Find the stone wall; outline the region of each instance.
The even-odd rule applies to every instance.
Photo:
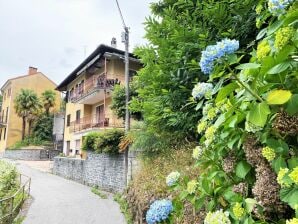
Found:
[[[125,188],[125,171],[124,154],[112,155],[104,153],[98,154],[92,152],[88,152],[86,160],[82,159],[71,158],[63,157],[58,157],[54,158],[53,173],[62,177],[76,181],[87,185],[94,186],[99,186],[101,189],[113,192],[122,192]],[[129,171],[128,178],[131,179],[137,168],[136,164],[136,160],[137,153],[129,153]]]
[[[14,150],[6,150],[3,155],[4,158],[15,160],[25,160],[36,161],[53,159],[56,155],[57,156],[59,152],[54,150],[50,150],[34,149],[18,149]]]

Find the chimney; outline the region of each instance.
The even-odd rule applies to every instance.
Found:
[[[37,71],[38,69],[34,67],[30,66],[29,65],[28,75],[32,75],[36,73],[37,73]]]
[[[111,41],[111,47],[116,48],[117,48],[117,41],[115,37],[113,37]]]

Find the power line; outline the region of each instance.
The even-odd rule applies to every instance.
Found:
[[[125,23],[124,18],[122,14],[122,13],[118,0],[116,0],[116,2],[120,16],[125,30],[127,28]]]

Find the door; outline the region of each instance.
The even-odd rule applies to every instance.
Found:
[[[104,105],[99,105],[101,106],[97,106],[96,109],[96,120],[97,124],[101,124],[102,123],[103,125],[104,119]]]

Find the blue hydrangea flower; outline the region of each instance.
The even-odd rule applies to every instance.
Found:
[[[207,93],[212,91],[213,87],[214,86],[210,83],[209,83],[200,82],[196,84],[192,91],[192,95],[194,99],[199,99],[206,95]]]
[[[163,221],[167,219],[172,211],[173,211],[173,206],[171,201],[169,200],[164,199],[162,200],[157,200],[151,204],[149,210],[147,211],[146,218],[146,222],[149,224],[155,224]]]
[[[166,184],[170,187],[174,185],[178,180],[180,177],[180,173],[176,171],[175,172],[171,172],[167,177],[166,180]]]
[[[292,0],[269,0],[268,3],[268,8],[271,13],[275,15],[279,15],[285,13],[285,10],[288,5],[294,1]]]
[[[216,45],[208,45],[204,51],[202,51],[202,56],[199,64],[203,73],[207,75],[211,73],[213,69],[214,65],[214,62],[218,59],[226,55],[226,54],[230,54],[233,53],[239,49],[239,41],[236,40],[224,39],[223,40],[216,43]]]

